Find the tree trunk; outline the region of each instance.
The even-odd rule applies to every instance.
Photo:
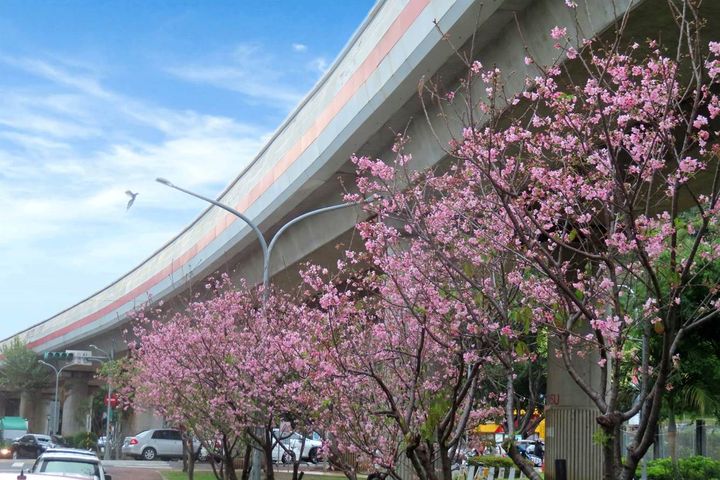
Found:
[[[181,439],[182,437],[182,463],[183,461],[182,470],[184,473],[188,472],[188,446],[187,435],[183,429]],[[191,478],[188,480],[192,480]]]
[[[188,480],[194,480],[194,470],[195,464],[194,459],[194,455],[191,453],[189,458],[187,472]]]
[[[187,472],[188,480],[194,480],[194,476],[195,458],[196,453],[194,450],[193,439],[191,435],[185,434],[183,436],[183,471]]]
[[[615,456],[618,449],[617,449],[615,444],[616,440],[614,425],[601,425],[601,430],[604,436],[604,442],[602,446],[603,462],[603,480],[617,480],[616,471],[616,460]]]
[[[293,467],[292,480],[298,480],[299,465],[300,465],[301,458],[295,458],[295,455],[291,455],[293,456]],[[300,446],[300,453],[299,457],[301,457],[305,447],[305,437],[303,436]]]
[[[432,463],[429,459],[429,455],[426,448],[426,442],[423,444],[416,444],[408,446],[405,452],[407,457],[411,462],[414,470],[419,479],[420,480],[437,480]]]
[[[452,460],[449,455],[449,449],[443,445],[439,445],[438,447],[441,465],[441,476],[442,480],[452,480]]]
[[[224,480],[224,467],[223,469],[224,463],[222,462],[216,462],[214,455],[210,454],[209,459],[210,464],[214,475],[217,480]],[[242,480],[247,480],[246,478]]]
[[[274,472],[272,454],[272,442],[270,436],[271,435],[267,435],[266,441],[264,442],[263,449],[264,458],[266,470],[266,474],[265,476],[266,480],[274,480]]]
[[[224,480],[237,480],[236,472],[234,466],[234,459],[232,453],[228,451],[223,452],[224,474]]]
[[[434,455],[433,454],[432,444],[428,441],[425,441],[423,445],[418,450],[420,454],[420,460],[426,475],[426,479],[420,479],[423,480],[439,480],[437,474],[433,460]]]
[[[647,455],[650,450],[649,446],[642,454],[631,446],[627,456],[625,456],[619,468],[622,470],[621,480],[634,480],[636,471],[641,462],[643,457]],[[659,459],[659,452],[656,450],[659,442],[658,435],[658,431],[659,417],[657,413],[648,417],[646,428],[648,432],[653,432],[653,440],[652,447],[654,450],[654,457]],[[636,442],[640,443],[641,439],[636,438]]]
[[[357,473],[356,466],[351,464],[345,460],[346,457],[340,453],[336,446],[332,442],[332,438],[330,438],[328,461],[331,467],[339,470],[344,473],[348,480],[357,480]]]
[[[249,480],[251,468],[251,464],[252,448],[253,448],[250,444],[246,444],[243,460],[242,480]]]

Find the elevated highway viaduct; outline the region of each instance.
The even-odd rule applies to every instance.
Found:
[[[423,167],[442,162],[447,139],[441,136],[454,126],[431,110],[428,115],[441,139],[431,132],[418,100],[418,82],[438,73],[446,82],[455,82],[462,69],[452,46],[467,48],[472,44],[475,59],[513,73],[506,88],[511,93],[523,88],[522,77],[534,67],[525,65],[526,47],[539,64],[550,64],[556,55],[548,32],[556,25],[575,26],[576,18],[585,38],[605,32],[630,6],[634,7],[629,30],[639,41],[672,27],[671,20],[656,13],[665,1],[577,0],[577,10],[568,9],[562,0],[379,0],[327,73],[285,121],[259,153],[217,198],[247,215],[269,236],[289,219],[310,210],[342,201],[341,179],[351,186],[355,168],[347,161],[353,153],[389,158],[394,132],[406,129],[412,140],[408,149]],[[124,347],[122,331],[128,327],[128,314],[149,299],[177,305],[207,276],[220,270],[259,283],[262,269],[261,253],[251,228],[220,208],[206,208],[190,226],[121,278],[82,301],[2,342],[20,339],[39,353],[69,349],[87,349],[90,343],[122,354]],[[554,479],[553,458],[583,459],[569,465],[569,479],[599,478],[599,450],[590,443],[591,435],[577,435],[595,429],[593,406],[551,362],[548,389],[557,403],[548,407],[547,450],[549,467],[546,478]],[[299,264],[309,259],[330,265],[337,256],[336,244],[352,245],[352,230],[362,212],[351,208],[313,217],[293,227],[279,242],[270,268],[274,283],[293,282]],[[62,381],[62,434],[71,434],[87,428],[79,411],[98,384],[89,371],[70,369]],[[33,430],[46,431],[50,400],[31,398],[28,392],[20,395],[19,412],[31,418]],[[136,414],[126,421],[124,433],[132,433],[163,421],[150,415]],[[0,416],[16,402],[13,398],[0,400]]]

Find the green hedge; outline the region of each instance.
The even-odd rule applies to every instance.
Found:
[[[81,432],[65,438],[66,441],[70,447],[84,449],[95,449],[97,445],[97,437],[94,433],[88,432]]]
[[[678,475],[674,476],[672,463],[670,458],[654,460],[648,462],[647,471],[647,476],[649,480],[674,480],[678,479],[687,480],[720,480],[720,462],[703,456],[694,456],[678,460]],[[640,478],[641,469],[636,470],[636,477]]]

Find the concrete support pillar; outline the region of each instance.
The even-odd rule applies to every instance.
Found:
[[[88,384],[86,379],[67,379],[64,384],[65,398],[62,404],[62,435],[67,436],[86,431],[86,419],[89,395],[88,394]]]
[[[132,435],[148,429],[161,428],[164,426],[164,421],[163,417],[158,415],[153,411],[134,411],[128,419],[126,425],[123,425],[123,429],[127,435]]]
[[[599,411],[591,401],[568,374],[561,358],[557,358],[555,354],[556,350],[552,347],[548,356],[548,372],[546,406],[546,435],[545,480],[554,480],[558,479],[555,464],[556,459],[566,460],[567,479],[578,480],[600,480],[602,476],[602,452],[600,446],[593,442],[593,434],[599,427],[596,421]],[[596,358],[595,357],[575,358],[573,362],[580,375],[591,385],[598,387],[600,376]]]
[[[50,423],[51,417],[52,401],[47,398],[38,399],[38,407],[36,410],[38,421],[38,432],[47,433],[51,433],[51,427]]]
[[[20,393],[19,416],[28,419],[28,428],[30,432],[42,433],[42,430],[37,430],[41,427],[37,412],[37,402],[38,392],[24,391]]]

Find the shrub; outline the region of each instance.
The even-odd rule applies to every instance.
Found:
[[[514,462],[508,457],[496,456],[485,455],[481,456],[477,456],[469,458],[468,461],[469,465],[478,466],[492,467],[499,468],[501,467],[508,468],[515,466]]]
[[[720,480],[720,462],[703,456],[694,456],[678,460],[678,478],[685,480]],[[647,468],[647,476],[649,480],[674,480],[673,466],[670,458],[665,458],[649,461]],[[639,467],[635,475],[639,478],[640,474]]]
[[[95,449],[97,444],[97,437],[94,433],[90,432],[80,432],[66,438],[68,445],[75,448],[86,449]]]

